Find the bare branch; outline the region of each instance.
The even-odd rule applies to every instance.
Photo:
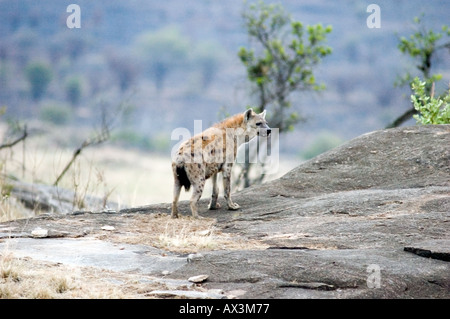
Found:
[[[391,123],[385,127],[386,129],[390,128],[394,128],[400,126],[400,125],[408,120],[414,115],[418,113],[416,109],[413,107],[411,107],[405,112],[395,120]]]
[[[12,142],[8,143],[7,143],[0,145],[0,149],[13,147],[14,146],[20,142],[26,139],[28,136],[27,126],[25,124],[22,135],[18,138]]]
[[[75,150],[70,161],[69,161],[56,180],[53,185],[56,187],[62,178],[70,168],[77,158],[85,148],[90,147],[88,146],[98,145],[108,140],[110,136],[110,127],[111,123],[106,123],[105,116],[106,115],[102,114],[102,127],[100,132],[95,137],[91,139],[87,139],[82,143],[80,147]]]
[[[434,98],[435,90],[435,82],[432,82],[432,84],[430,96],[432,98]]]

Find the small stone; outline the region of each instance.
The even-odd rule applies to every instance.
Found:
[[[204,230],[202,231],[198,231],[196,234],[199,236],[207,236],[211,235],[211,230]]]
[[[207,275],[196,275],[198,276],[193,276],[189,278],[188,277],[188,281],[195,283],[200,283],[206,281],[209,276]]]
[[[205,257],[201,254],[199,253],[195,253],[197,254],[189,254],[187,258],[188,263],[189,262],[192,262],[200,260],[204,258]]]
[[[103,230],[111,231],[115,230],[115,227],[113,226],[106,225],[100,228]]]
[[[163,270],[165,271],[162,271],[162,275],[166,276],[167,275],[171,273],[167,270]]]
[[[31,235],[35,238],[43,238],[48,237],[48,230],[37,227],[31,233]]]
[[[171,297],[185,298],[192,299],[225,299],[226,297],[225,295],[221,294],[213,293],[208,291],[204,292],[198,291],[176,290],[156,290],[148,293],[149,295],[156,296],[160,298]]]
[[[117,213],[117,211],[113,209],[107,208],[105,209],[99,213],[109,214],[113,214]]]
[[[226,294],[229,299],[233,299],[238,298],[244,295],[247,291],[239,289],[237,290],[233,290],[226,293]]]

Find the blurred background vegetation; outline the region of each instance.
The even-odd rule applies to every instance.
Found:
[[[108,143],[125,149],[135,149],[169,156],[171,147],[178,142],[170,139],[171,132],[178,127],[184,127],[193,132],[194,120],[203,120],[204,129],[225,116],[244,111],[249,106],[262,107],[261,96],[255,93],[255,86],[261,78],[250,76],[259,62],[265,64],[265,59],[249,61],[256,44],[248,26],[248,8],[257,1],[230,0],[226,1],[185,1],[181,0],[153,1],[99,1],[77,0],[81,10],[81,28],[68,29],[66,7],[75,1],[57,0],[0,1],[0,106],[3,110],[0,122],[3,126],[28,127],[27,131],[3,129],[3,140],[14,139],[7,134],[47,134],[45,138],[69,149],[78,146],[107,117],[111,132]],[[314,71],[305,75],[314,90],[293,90],[285,102],[289,110],[288,133],[281,135],[280,148],[282,154],[301,160],[310,158],[363,133],[384,128],[403,114],[414,110],[410,99],[411,89],[406,83],[418,76],[427,83],[426,90],[435,82],[434,91],[437,97],[448,89],[450,74],[448,14],[450,2],[434,0],[425,2],[417,0],[377,1],[381,11],[381,29],[371,29],[366,26],[367,6],[374,1],[312,1],[284,0],[278,2],[297,25],[293,32],[300,32],[300,25],[313,32],[308,26],[323,26],[323,44],[320,48],[323,61],[314,66]],[[266,104],[268,119],[276,120],[281,110]],[[290,45],[301,53],[302,45],[298,38]],[[401,124],[416,124],[410,115]],[[285,48],[277,47],[281,59]]]

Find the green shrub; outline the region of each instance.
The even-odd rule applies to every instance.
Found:
[[[343,140],[338,137],[334,134],[329,132],[323,132],[317,136],[314,140],[306,149],[302,151],[300,155],[305,159],[310,159],[333,148],[338,146],[343,143]]]
[[[133,129],[124,129],[116,133],[111,137],[111,141],[114,142],[123,147],[137,148],[142,150],[158,152],[163,152],[167,151],[170,147],[170,140],[166,134],[162,134],[154,136],[148,137],[150,136],[131,130]]]
[[[44,63],[38,62],[33,62],[28,64],[25,70],[25,74],[31,88],[31,95],[34,101],[39,101],[45,93],[49,84],[52,80],[53,76],[52,70],[50,66]]]
[[[65,105],[53,104],[47,104],[42,107],[39,115],[41,120],[50,123],[58,125],[62,125],[67,124],[71,120],[72,116],[72,111],[69,107]]]
[[[150,139],[132,130],[126,129],[116,132],[111,138],[112,142],[115,142],[124,147],[130,147],[137,148],[145,150],[151,150],[151,144]]]
[[[80,78],[76,77],[71,77],[66,81],[65,86],[65,91],[67,99],[73,106],[78,105],[82,95],[82,87]]]
[[[152,150],[158,152],[165,152],[169,150],[170,150],[170,146],[171,142],[169,138],[169,134],[167,134],[161,133],[157,135],[152,137],[151,142],[152,146]]]
[[[450,90],[442,97],[434,98],[433,94],[430,96],[427,95],[425,90],[426,82],[421,82],[417,76],[412,83],[411,86],[412,89],[415,94],[411,95],[411,100],[413,104],[415,109],[420,113],[413,116],[416,122],[422,124],[450,124]]]

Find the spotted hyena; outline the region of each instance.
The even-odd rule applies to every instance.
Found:
[[[217,174],[221,171],[223,175],[224,195],[229,210],[237,210],[240,206],[231,200],[230,191],[230,182],[232,166],[235,160],[238,147],[243,143],[249,141],[257,135],[266,137],[270,134],[271,130],[265,119],[265,111],[259,114],[255,113],[251,108],[245,112],[232,116],[217,124],[209,128],[181,144],[180,147],[173,157],[172,166],[174,177],[174,194],[172,208],[172,218],[178,218],[178,209],[177,205],[182,186],[187,191],[193,186],[193,193],[190,200],[190,205],[193,217],[198,218],[198,203],[203,191],[206,179],[211,177],[213,186],[212,197],[208,208],[212,210],[220,207],[217,201],[218,195]]]

